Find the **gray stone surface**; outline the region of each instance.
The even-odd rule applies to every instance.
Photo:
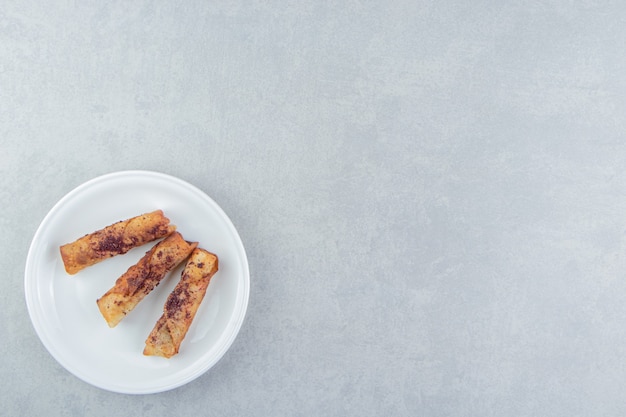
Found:
[[[0,294],[0,415],[95,416],[185,415],[290,416],[622,416],[626,414],[626,155],[626,7],[618,1],[488,1],[204,2],[26,2],[9,0],[0,4],[0,206],[2,290]],[[137,396],[114,394],[93,387],[72,376],[47,353],[31,325],[24,300],[23,271],[30,240],[47,211],[70,189],[100,174],[127,169],[157,170],[186,179],[212,196],[232,218],[247,249],[252,274],[248,317],[231,349],[214,368],[190,384],[163,394]]]

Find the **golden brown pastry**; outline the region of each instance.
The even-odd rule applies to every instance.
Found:
[[[110,327],[114,327],[148,294],[156,287],[166,274],[186,259],[197,246],[197,242],[186,242],[180,233],[175,232],[157,244],[149,251],[134,265],[129,268],[122,276],[118,278],[114,286],[101,297],[97,302],[100,311]]]
[[[192,253],[182,273],[181,279],[169,296],[164,306],[164,311],[146,341],[144,355],[159,356],[169,358],[178,353],[181,344],[205,295],[212,276],[218,271],[218,260],[217,256],[203,249],[197,248]]]
[[[169,224],[170,220],[166,218],[161,210],[148,213],[115,223],[95,232],[84,236],[71,243],[61,246],[60,250],[65,269],[68,274],[74,274],[87,267],[119,254],[125,254],[131,249],[171,234],[177,227]]]

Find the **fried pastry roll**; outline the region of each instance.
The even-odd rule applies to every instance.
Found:
[[[169,358],[178,353],[181,344],[205,295],[212,276],[218,271],[218,260],[217,256],[203,249],[197,248],[192,253],[183,271],[179,282],[167,299],[161,316],[145,342],[144,355]]]
[[[139,302],[157,286],[167,273],[183,262],[196,247],[198,242],[186,242],[179,232],[175,232],[157,244],[142,257],[136,264],[132,266],[120,277],[116,281],[115,285],[101,297],[97,301],[98,306],[101,313],[110,327],[114,327],[131,311],[136,307]]]
[[[173,225],[169,225],[170,221],[161,210],[148,213],[115,223],[95,232],[84,236],[71,243],[66,244],[60,247],[61,256],[67,273],[72,275],[87,267],[119,254],[125,254],[131,249],[171,234],[177,228]]]

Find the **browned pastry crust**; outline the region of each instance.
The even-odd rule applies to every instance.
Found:
[[[140,301],[156,287],[166,274],[186,259],[197,246],[197,242],[186,242],[180,233],[175,232],[157,244],[140,259],[137,264],[133,265],[122,276],[118,278],[114,286],[101,297],[97,302],[100,311],[110,327],[115,327],[129,312],[133,310]]]
[[[182,273],[181,279],[169,296],[164,306],[164,311],[146,341],[144,355],[158,356],[169,358],[178,353],[181,344],[205,295],[212,276],[218,271],[218,260],[217,256],[203,249],[197,248],[192,253]]]
[[[133,248],[137,247],[154,240],[165,237],[175,231],[176,227],[169,224],[170,220],[166,218],[161,210],[148,213],[115,223],[95,232],[84,236],[71,243],[66,244],[60,247],[61,256],[67,273],[74,274],[87,267],[119,254],[124,254]]]

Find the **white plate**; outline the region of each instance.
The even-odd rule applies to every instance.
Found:
[[[35,329],[43,344],[54,358],[71,373],[88,383],[110,391],[131,394],[155,393],[175,388],[192,381],[212,367],[230,347],[241,327],[247,308],[249,293],[249,269],[244,248],[236,229],[221,208],[203,192],[186,182],[165,174],[142,171],[124,171],[98,177],[76,188],[59,201],[46,216],[35,234],[28,254],[25,271],[25,293],[28,310]],[[59,251],[60,246],[117,221],[157,209],[161,209],[187,241],[199,241],[199,246],[219,255],[219,270],[212,279],[204,299],[177,355],[171,358],[147,357],[142,354],[145,340],[162,312],[164,302],[180,277],[182,265],[173,271],[116,328],[110,329],[97,309],[96,300],[113,286],[117,278],[141,258],[154,242],[87,268],[72,276],[65,272]]]

